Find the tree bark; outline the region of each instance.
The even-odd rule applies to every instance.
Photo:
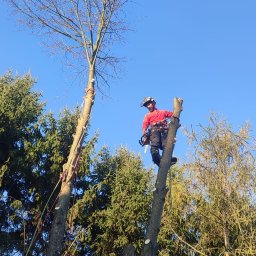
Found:
[[[170,124],[169,124],[167,140],[166,144],[160,164],[157,176],[156,185],[156,189],[154,193],[152,206],[151,213],[145,239],[144,247],[142,251],[142,256],[155,256],[157,252],[157,239],[160,228],[162,216],[163,209],[165,201],[166,194],[168,190],[166,186],[167,175],[171,165],[171,161],[174,148],[176,140],[176,132],[180,126],[179,121],[180,113],[182,110],[182,105],[183,101],[179,98],[174,98],[174,109]]]
[[[223,229],[224,241],[225,247],[225,251],[224,255],[226,256],[230,256],[230,245],[229,236],[229,232],[225,221]]]
[[[88,86],[87,84],[86,93],[84,99],[83,107],[76,129],[73,142],[69,154],[67,163],[63,165],[62,182],[61,188],[58,200],[55,208],[54,217],[52,228],[50,234],[49,245],[47,255],[50,256],[55,256],[60,255],[63,247],[63,242],[65,230],[67,216],[69,208],[73,179],[74,174],[79,158],[81,151],[82,145],[84,138],[86,128],[89,121],[90,117],[91,110],[94,102],[95,93],[94,86],[94,67],[91,67],[89,73]]]

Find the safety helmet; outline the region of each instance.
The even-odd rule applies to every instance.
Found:
[[[144,99],[141,103],[141,107],[146,106],[147,103],[150,102],[156,103],[155,99],[152,97],[149,96],[145,98]]]

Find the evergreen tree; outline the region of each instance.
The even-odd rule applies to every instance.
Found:
[[[0,255],[10,255],[14,253],[18,255],[45,255],[47,244],[49,240],[49,232],[52,222],[54,209],[62,177],[64,173],[60,176],[59,170],[66,160],[68,154],[79,113],[78,109],[73,113],[67,110],[63,111],[58,120],[51,114],[44,115],[44,105],[40,101],[40,94],[32,91],[34,81],[30,75],[14,77],[11,72],[0,78],[1,94],[0,122],[1,154],[1,167],[0,208],[1,212],[0,233]],[[74,184],[72,192],[72,202],[66,229],[65,242],[66,246],[63,255],[120,255],[125,245],[133,244],[139,252],[142,242],[151,199],[151,180],[152,172],[144,169],[140,157],[122,147],[112,156],[106,147],[96,154],[94,147],[98,138],[97,134],[89,141],[83,143],[83,153],[74,177]]]
[[[76,245],[76,250],[80,249],[80,255],[120,255],[124,247],[129,244],[133,244],[138,252],[142,246],[143,239],[146,222],[149,213],[150,201],[153,195],[150,191],[152,187],[152,170],[145,170],[140,157],[124,148],[120,148],[115,155],[111,156],[107,148],[103,148],[93,160],[91,169],[88,174],[84,178],[85,186],[89,188],[76,203],[71,210],[73,217],[73,222],[81,228],[75,232],[76,236],[76,243],[73,243],[73,250]]]
[[[65,161],[67,156],[72,139],[72,134],[75,128],[75,121],[78,115],[78,109],[73,114],[66,110],[62,113],[59,120],[54,119],[53,114],[43,115],[43,110],[44,104],[40,102],[40,94],[31,90],[35,82],[29,74],[22,77],[18,76],[14,77],[10,71],[7,74],[0,78],[0,140],[1,144],[0,151],[1,160],[0,169],[1,173],[0,200],[1,219],[0,226],[0,252],[9,255],[15,251],[20,252],[26,252],[33,244],[33,251],[38,255],[43,252],[46,245],[48,231],[51,220],[51,208],[57,195],[57,191],[54,188],[60,179],[59,170]]]

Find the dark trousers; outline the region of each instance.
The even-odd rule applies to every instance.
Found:
[[[154,126],[151,130],[150,135],[151,153],[152,159],[155,164],[159,166],[161,158],[161,156],[159,152],[159,150],[163,150],[166,144],[167,135],[168,131],[167,129],[160,128],[154,128]]]

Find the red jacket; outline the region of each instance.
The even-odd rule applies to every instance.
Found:
[[[142,130],[143,134],[144,134],[149,126],[151,126],[151,127],[155,124],[159,122],[163,122],[163,123],[167,124],[166,119],[167,118],[171,118],[171,117],[173,114],[173,112],[165,110],[160,110],[156,109],[152,112],[150,112],[145,115],[142,126]]]

